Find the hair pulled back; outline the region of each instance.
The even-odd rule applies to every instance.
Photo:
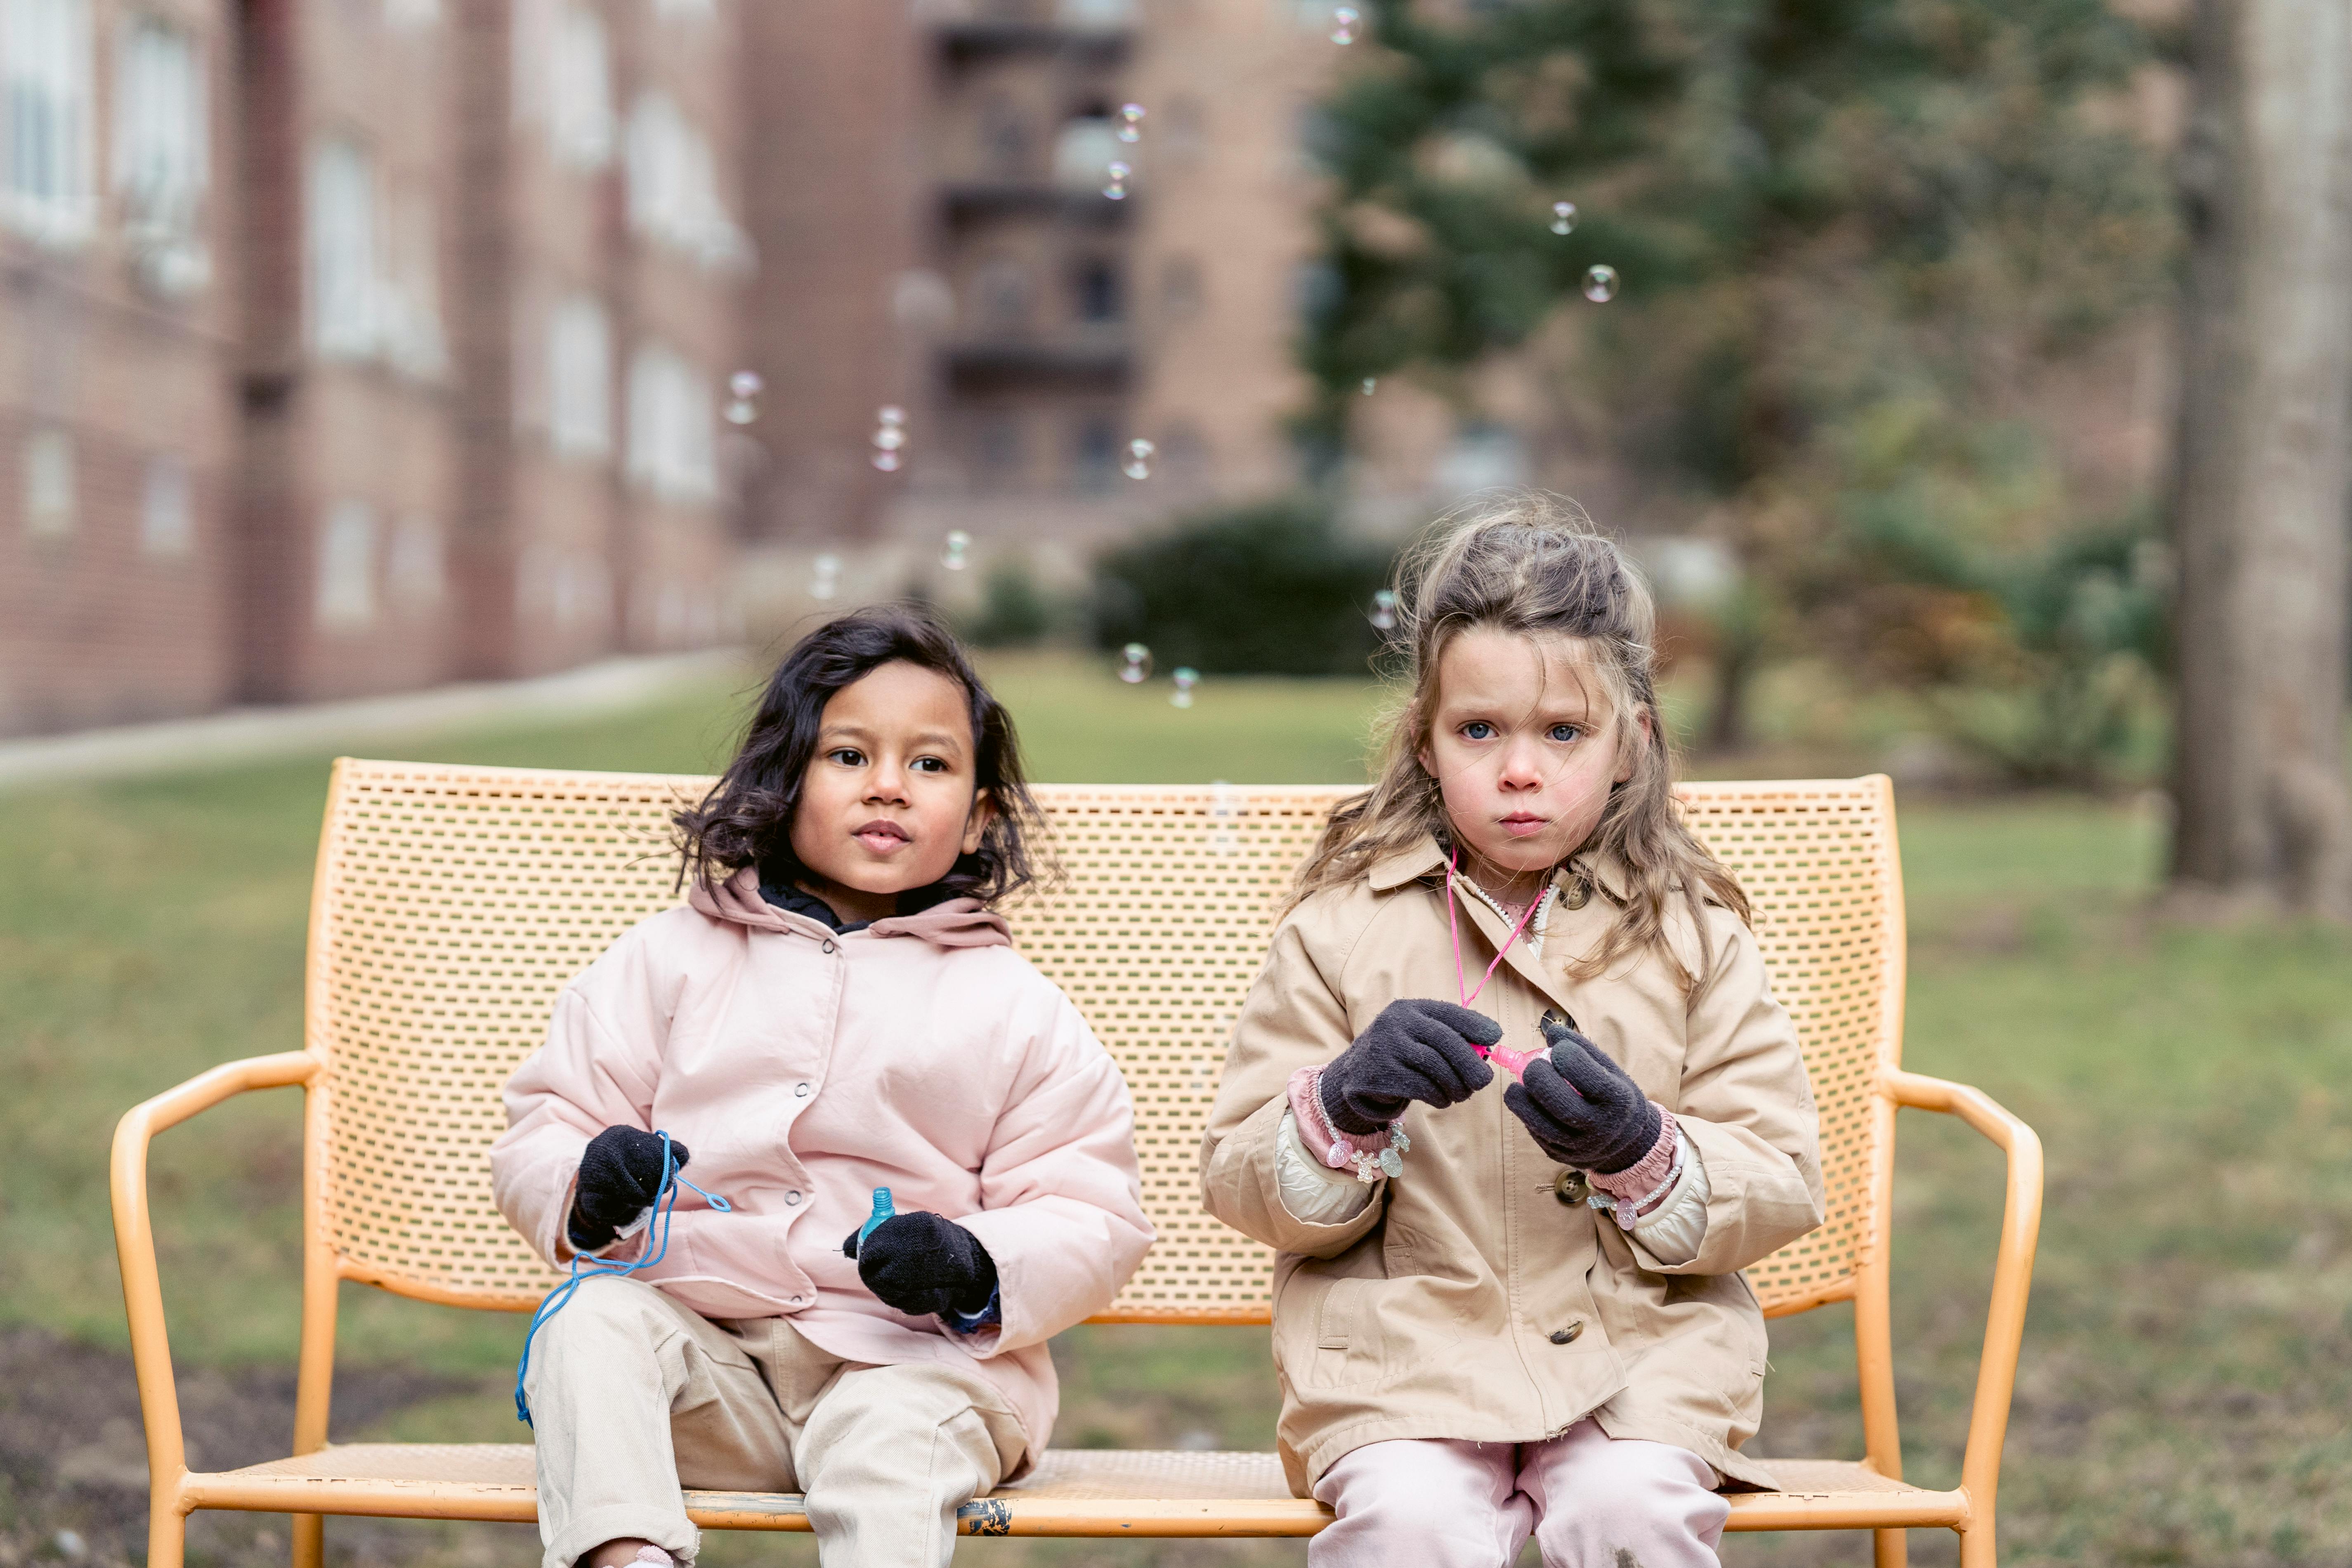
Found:
[[[1654,948],[1675,965],[1687,987],[1698,978],[1664,939],[1668,909],[1676,899],[1687,905],[1707,961],[1703,902],[1717,902],[1748,920],[1749,903],[1736,879],[1685,826],[1672,795],[1674,752],[1654,691],[1654,605],[1648,588],[1624,554],[1571,501],[1526,491],[1486,500],[1441,521],[1400,559],[1396,580],[1398,626],[1391,645],[1401,655],[1409,694],[1387,724],[1374,788],[1338,807],[1297,883],[1291,902],[1362,877],[1377,861],[1433,837],[1451,841],[1439,782],[1423,765],[1443,654],[1454,637],[1472,628],[1573,640],[1584,674],[1599,686],[1612,712],[1622,764],[1632,762],[1631,777],[1613,785],[1599,825],[1578,852],[1618,863],[1627,882],[1616,919],[1600,947],[1570,966],[1580,978],[1599,974],[1627,955]]]
[[[1040,816],[1028,790],[1011,713],[985,689],[957,640],[934,616],[920,607],[893,605],[860,609],[833,619],[799,639],[770,679],[738,752],[704,801],[674,816],[683,871],[709,887],[746,865],[758,865],[767,879],[787,882],[807,874],[790,847],[790,830],[809,765],[815,754],[824,710],[834,695],[885,664],[902,661],[940,673],[962,688],[973,739],[975,786],[994,805],[978,849],[961,856],[936,888],[946,897],[971,896],[993,903],[1030,883],[1037,874],[1026,837]]]

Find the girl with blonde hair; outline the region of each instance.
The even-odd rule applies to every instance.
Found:
[[[1333,813],[1239,1020],[1203,1147],[1204,1201],[1222,1220],[1278,1249],[1273,1343],[1284,1395],[1279,1447],[1294,1489],[1329,1503],[1339,1517],[1309,1548],[1314,1568],[1503,1568],[1533,1533],[1549,1568],[1711,1564],[1727,1511],[1719,1490],[1774,1484],[1739,1448],[1758,1427],[1767,1346],[1760,1309],[1738,1271],[1816,1227],[1823,1217],[1815,1113],[1793,1029],[1770,992],[1738,883],[1682,825],[1671,796],[1672,752],[1654,690],[1654,604],[1631,563],[1572,506],[1529,494],[1444,522],[1402,564],[1397,590],[1411,686],[1373,789]]]

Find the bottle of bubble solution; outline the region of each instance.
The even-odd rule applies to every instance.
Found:
[[[886,1186],[874,1189],[872,1196],[872,1212],[858,1232],[860,1245],[883,1223],[895,1216],[891,1189]]]

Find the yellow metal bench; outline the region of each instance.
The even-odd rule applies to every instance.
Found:
[[[131,1110],[120,1123],[113,1152],[113,1205],[152,1476],[150,1568],[182,1568],[186,1515],[201,1508],[293,1513],[295,1568],[319,1568],[324,1514],[530,1521],[536,1509],[530,1447],[326,1443],[339,1282],[352,1279],[454,1307],[527,1311],[556,1280],[494,1209],[486,1150],[504,1124],[499,1089],[541,1038],[557,990],[631,924],[677,901],[667,816],[709,780],[343,760],[335,768],[317,868],[309,950],[306,1049],[224,1064]],[[1797,1020],[1819,1104],[1830,1216],[1822,1229],[1748,1271],[1768,1316],[1853,1300],[1866,1458],[1769,1461],[1783,1490],[1731,1497],[1730,1530],[1875,1529],[1879,1568],[1901,1563],[1905,1527],[1952,1528],[1968,1568],[1994,1563],[1994,1498],[2038,1226],[2042,1157],[2032,1131],[1977,1089],[1900,1070],[1905,931],[1890,786],[1870,779],[1687,785],[1680,793],[1692,825],[1748,889],[1777,993]],[[1231,1025],[1268,944],[1272,910],[1341,788],[1053,786],[1039,790],[1068,885],[1013,910],[1019,947],[1072,996],[1122,1067],[1136,1103],[1146,1201],[1160,1239],[1102,1322],[1264,1325],[1269,1319],[1271,1254],[1203,1215],[1196,1199],[1196,1151]],[[187,1469],[145,1189],[152,1135],[240,1091],[298,1083],[306,1093],[303,1321],[292,1457],[222,1473]],[[1957,1114],[2007,1151],[2007,1194],[1984,1346],[1958,1489],[1929,1490],[1902,1481],[1889,1338],[1887,1267],[1895,1110],[1906,1104]],[[966,1533],[1114,1536],[1309,1536],[1330,1517],[1318,1503],[1291,1498],[1272,1453],[1055,1451],[1030,1479],[963,1509]],[[689,1512],[704,1527],[805,1531],[797,1496],[688,1491]]]

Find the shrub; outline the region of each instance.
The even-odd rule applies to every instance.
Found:
[[[1105,552],[1096,562],[1095,637],[1105,649],[1137,641],[1149,646],[1162,672],[1182,664],[1217,674],[1362,674],[1380,640],[1368,618],[1371,596],[1389,579],[1390,551],[1345,537],[1321,505],[1304,498],[1277,500],[1181,520],[1160,534]]]
[[[1030,647],[1045,639],[1055,628],[1055,605],[1040,586],[1028,562],[1016,554],[998,559],[983,585],[982,608],[965,631],[969,641],[982,647]]]

